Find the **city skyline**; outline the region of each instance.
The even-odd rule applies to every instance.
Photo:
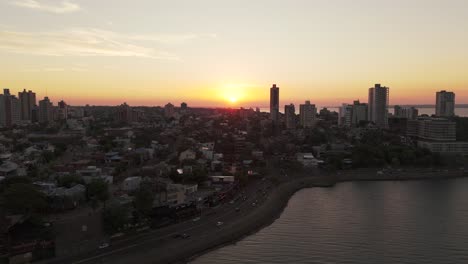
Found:
[[[146,104],[131,104],[131,101],[127,101],[123,98],[117,99],[116,104],[96,104],[84,102],[81,104],[70,104],[68,100],[65,100],[66,96],[51,97],[46,94],[42,95],[34,90],[23,88],[20,90],[15,90],[8,87],[2,87],[3,90],[7,89],[13,95],[19,98],[21,93],[27,92],[32,93],[37,98],[37,102],[46,98],[56,104],[62,101],[67,103],[67,105],[74,106],[84,106],[88,105],[93,106],[118,106],[124,103],[136,107],[160,107],[164,108],[167,104],[174,104],[178,106],[183,104],[194,107],[201,108],[260,108],[261,110],[270,112],[271,104],[267,98],[260,105],[236,105],[237,101],[232,104],[227,103],[227,104],[207,106],[203,105],[191,104],[190,101],[185,101],[181,99],[173,101],[161,101],[160,103]],[[433,102],[423,103],[406,103],[402,104],[397,102],[387,104],[388,109],[395,106],[410,106],[437,107],[437,93],[444,92],[447,90],[438,90],[433,93]],[[345,99],[336,105],[318,104],[313,103],[318,107],[323,108],[341,108],[343,103],[356,101],[368,104],[368,91],[366,89],[366,99],[356,98]],[[289,104],[300,105],[307,97],[302,98],[304,99],[293,100],[287,101],[287,99],[279,99],[279,105],[278,112],[283,113],[281,107]],[[458,101],[458,98],[456,102],[453,106],[463,106],[468,105],[468,103]],[[450,93],[457,94],[451,90]],[[388,97],[390,102],[392,97]],[[270,97],[271,95],[271,86],[270,88]],[[263,90],[267,90],[264,86]],[[263,95],[268,97],[268,94]],[[276,88],[280,87],[274,86]]]
[[[13,91],[34,90],[40,99],[46,95],[54,101],[63,100],[72,105],[118,105],[125,101],[132,105],[163,105],[168,102],[178,104],[184,100],[192,106],[216,107],[269,106],[265,88],[274,82],[283,87],[282,102],[298,104],[308,98],[317,105],[336,105],[357,99],[365,101],[369,84],[384,83],[393,89],[390,104],[434,104],[433,95],[436,91],[449,90],[457,93],[457,103],[468,103],[468,79],[462,70],[468,67],[467,37],[466,32],[468,4],[462,1],[394,1],[390,2],[362,0],[356,2],[342,1],[319,2],[315,1],[298,1],[291,3],[269,1],[225,3],[214,1],[164,3],[156,1],[141,1],[136,5],[123,1],[12,0],[0,2],[2,19],[0,26],[0,55],[6,63],[1,65],[0,85]]]

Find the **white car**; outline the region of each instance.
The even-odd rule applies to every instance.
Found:
[[[201,218],[199,217],[194,218],[192,221],[195,222],[199,221]]]
[[[219,227],[219,226],[223,225],[223,222],[219,221],[218,221],[216,225]]]
[[[109,243],[101,243],[103,244],[99,245],[100,246],[97,248],[102,249],[109,247],[110,246]]]

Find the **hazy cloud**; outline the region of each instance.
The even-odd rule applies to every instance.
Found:
[[[88,71],[88,69],[83,67],[76,66],[70,67],[50,67],[44,66],[46,67],[26,67],[21,70],[21,71],[26,72],[62,72],[66,71],[69,72],[84,72]]]
[[[139,40],[131,36],[110,31],[95,29],[72,29],[74,30],[62,31],[40,32],[25,32],[0,30],[0,50],[16,53],[26,54],[56,56],[109,56],[132,57],[140,57],[167,60],[180,60],[177,56],[165,51],[160,51],[153,48],[131,42]]]
[[[190,34],[168,35],[170,34],[150,35],[133,35],[129,36],[130,39],[137,40],[153,41],[156,42],[168,44],[179,44],[184,43],[191,40],[198,39],[212,39],[217,38],[217,34],[200,34],[188,33]]]
[[[16,0],[10,3],[14,5],[25,8],[33,9],[41,11],[54,13],[59,14],[69,13],[78,11],[82,8],[77,4],[68,0],[56,1],[33,0]]]

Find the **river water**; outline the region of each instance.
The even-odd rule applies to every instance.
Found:
[[[271,225],[250,236],[243,239],[235,244],[226,246],[201,256],[191,262],[192,264],[287,263],[421,263],[468,263],[468,178],[442,181],[374,182],[357,182],[341,183],[332,188],[314,188],[301,190],[292,197],[281,216]]]

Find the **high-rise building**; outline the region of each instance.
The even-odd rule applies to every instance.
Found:
[[[352,108],[351,125],[356,126],[362,121],[367,121],[368,113],[368,105],[364,103],[360,103],[359,100],[357,100],[353,102]]]
[[[452,92],[448,92],[444,90],[441,91],[436,93],[436,116],[445,117],[447,117],[454,116],[455,112],[454,113],[455,105],[455,94]]]
[[[285,111],[284,109],[285,117],[285,124],[287,129],[292,129],[296,128],[296,120],[295,107],[292,103],[288,105],[285,105]]]
[[[0,96],[0,125],[4,127],[10,127],[14,125],[19,123],[20,119],[20,105],[19,100],[15,96],[11,95],[9,89],[4,89],[4,93]]]
[[[60,120],[66,120],[68,117],[68,106],[63,100],[58,103],[57,116],[57,118]]]
[[[165,105],[164,110],[164,114],[166,118],[169,118],[174,117],[175,112],[174,107],[174,105],[170,103],[169,103]]]
[[[36,104],[36,94],[30,90],[28,91],[27,92],[25,88],[23,91],[18,93],[18,97],[20,102],[21,108],[21,120],[31,120],[31,116],[32,112],[33,109]]]
[[[343,102],[342,106],[339,107],[338,120],[338,125],[344,125],[345,121],[345,117],[347,109],[348,104],[344,103]]]
[[[277,122],[279,118],[279,87],[276,86],[276,84],[272,84],[274,85],[270,88],[270,118],[273,122]]]
[[[409,120],[413,120],[417,118],[419,114],[419,110],[413,107],[402,107],[398,105],[395,105],[394,108],[394,117],[399,118],[406,118]]]
[[[409,120],[407,127],[407,135],[410,136],[416,137],[421,140],[440,141],[456,141],[456,123],[452,121],[442,118],[420,118],[416,120]]]
[[[364,103],[360,103],[359,100],[355,100],[351,105],[346,104],[342,104],[342,105],[339,109],[339,125],[346,126],[346,127],[357,126],[359,125],[361,121],[367,121],[368,115],[368,105]]]
[[[39,101],[39,115],[38,115],[40,124],[41,123],[45,123],[53,121],[53,104],[48,97],[45,97],[43,100]]]
[[[379,84],[375,84],[375,87],[369,88],[368,101],[368,120],[374,122],[378,126],[382,128],[388,128],[388,115],[389,93],[389,88],[382,86]]]
[[[131,107],[125,102],[124,103],[119,106],[118,105],[117,114],[117,121],[123,123],[131,123],[133,120],[133,112]]]
[[[300,125],[305,128],[309,128],[314,126],[315,124],[316,118],[316,114],[317,110],[315,104],[310,104],[310,101],[306,101],[305,104],[301,104],[300,107]]]
[[[188,106],[187,103],[183,102],[182,102],[180,106],[180,113],[182,114],[186,114],[188,110]]]

